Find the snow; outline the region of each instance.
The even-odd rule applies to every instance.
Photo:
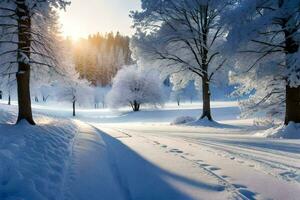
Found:
[[[183,125],[187,126],[204,127],[222,128],[239,128],[239,127],[232,125],[225,124],[217,122],[213,120],[210,120],[206,118],[200,119],[196,119],[195,117],[187,116],[182,116],[184,117],[179,117],[174,120],[171,124],[172,125]]]
[[[39,114],[34,116],[38,126],[30,126],[24,121],[16,126],[9,124],[1,124],[4,122],[12,122],[12,118],[16,118],[14,109],[0,104],[1,117],[0,134],[0,200],[21,199],[39,200],[48,199],[99,199],[99,195],[105,199],[123,199],[122,192],[118,187],[108,162],[108,154],[106,151],[106,146],[102,139],[92,127],[81,122],[60,118],[56,118],[46,117]]]
[[[176,125],[185,124],[189,122],[191,122],[197,120],[193,117],[187,116],[180,116],[182,117],[178,117],[170,124],[172,125]]]
[[[151,107],[145,108],[141,108],[141,112],[132,112],[132,109],[128,107],[116,110],[104,109],[92,109],[78,108],[76,114],[78,119],[90,122],[111,123],[167,123],[169,124],[174,121],[177,117],[188,116],[198,118],[201,112],[202,111],[198,108],[202,108],[202,103],[196,102],[192,104],[188,103],[183,103],[178,107],[176,103],[169,103],[165,106],[159,109]],[[233,120],[237,118],[240,112],[237,102],[231,102],[221,101],[219,102],[213,102],[213,108],[212,113],[216,121],[225,120]],[[72,104],[66,104],[59,102],[55,102],[47,105],[43,104],[37,104],[33,105],[33,108],[36,112],[52,116],[61,117],[70,117],[72,114]]]
[[[220,128],[224,129],[222,128],[238,128],[237,126],[225,124],[217,122],[213,120],[209,120],[206,118],[202,119],[200,119],[190,122],[189,122],[184,125],[191,126],[198,126],[207,127]]]
[[[0,195],[0,199],[41,199],[52,199],[59,198],[63,195],[62,186],[64,181],[63,178],[66,171],[66,165],[70,154],[69,145],[76,131],[76,127],[66,120],[56,120],[41,116],[37,118],[37,123],[41,125],[34,127],[30,126],[24,121],[16,126],[9,124],[0,124]],[[12,117],[15,117],[14,113],[9,113],[1,116],[1,121],[11,121]],[[1,113],[3,113],[2,107],[1,105]]]
[[[240,199],[297,199],[300,190],[299,157],[300,150],[298,141],[258,138],[249,133],[245,134],[245,129],[219,129],[203,127],[175,126],[153,124],[125,125],[110,125],[96,124],[109,136],[109,141],[117,147],[111,145],[114,151],[115,160],[129,191],[136,198],[141,190],[147,200],[149,190],[147,188],[151,187],[151,193],[155,196],[151,199],[172,199],[168,193],[175,189],[181,192],[179,199],[231,199],[235,198]],[[165,189],[165,193],[158,196],[160,192],[156,185],[151,185],[151,180],[156,178],[158,173],[163,180],[156,180],[157,185],[164,185],[166,181],[173,187]]]
[[[3,101],[0,106],[0,199],[71,199],[79,200],[90,199],[172,199],[176,200],[219,199],[297,199],[300,191],[300,140],[277,139],[263,137],[256,133],[266,131],[265,127],[253,126],[253,119],[238,119],[239,110],[236,102],[212,102],[213,115],[219,126],[169,125],[173,120],[180,116],[199,117],[200,113],[201,103],[189,104],[182,104],[180,108],[175,104],[166,104],[163,109],[144,108],[141,112],[135,113],[126,108],[118,110],[88,109],[78,109],[78,116],[70,120],[71,108],[67,108],[60,104],[56,107],[39,104],[33,106],[35,120],[40,124],[34,128],[23,123],[17,126],[12,125],[16,117],[16,106],[6,106]]]
[[[283,125],[282,125],[278,127],[273,127],[265,131],[257,133],[256,135],[258,136],[274,138],[278,138],[293,139],[300,139],[300,124],[294,123],[295,122],[290,122],[287,126]]]
[[[103,199],[116,199],[120,200],[125,199],[123,193],[122,189],[118,184],[117,180],[108,162],[109,156],[106,143],[104,141],[102,136],[92,127],[79,121],[75,121],[79,128],[79,130],[72,144],[72,156],[70,169],[67,175],[65,186],[68,188],[64,195],[66,199],[76,200],[85,199],[96,200],[100,197]]]

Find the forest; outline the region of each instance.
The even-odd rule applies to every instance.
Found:
[[[86,40],[82,39],[71,46],[74,52],[73,55],[73,60],[76,70],[79,74],[81,79],[86,79],[94,85],[97,86],[106,86],[111,84],[113,78],[121,67],[126,65],[130,65],[134,63],[131,57],[131,51],[129,46],[130,38],[127,36],[122,36],[118,31],[116,34],[112,33],[101,35],[98,33],[94,35],[90,35]]]

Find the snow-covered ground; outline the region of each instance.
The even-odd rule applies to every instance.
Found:
[[[16,107],[0,105],[0,199],[112,199],[166,200],[213,199],[299,199],[300,189],[300,140],[272,139],[263,137],[257,132],[264,132],[264,127],[253,127],[253,120],[249,119],[245,120],[238,119],[239,111],[236,102],[213,102],[213,113],[217,121],[223,126],[213,127],[181,126],[169,125],[176,118],[180,116],[199,116],[201,103],[185,104],[178,108],[175,104],[168,104],[162,109],[146,109],[138,113],[133,113],[126,109],[120,111],[98,110],[78,110],[76,119],[68,119],[71,115],[71,110],[59,107],[39,105],[34,105],[35,118],[39,124],[36,128],[21,124],[17,126],[9,125],[15,120]]]

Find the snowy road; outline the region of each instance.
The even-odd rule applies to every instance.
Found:
[[[300,140],[273,140],[254,137],[250,134],[244,134],[245,129],[224,129],[180,127],[158,124],[103,125],[93,124],[104,132],[104,140],[111,149],[115,167],[116,165],[120,182],[126,187],[129,199],[256,199],[299,199],[300,187]]]

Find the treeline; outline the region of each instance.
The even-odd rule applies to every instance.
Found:
[[[115,34],[111,32],[104,35],[100,34],[90,35],[87,39],[83,39],[73,44],[74,52],[74,62],[76,70],[79,72],[80,78],[86,79],[96,86],[106,86],[111,84],[112,79],[116,74],[117,72],[122,66],[132,64],[133,62],[131,58],[131,52],[129,47],[130,39],[128,36],[123,36],[118,32]]]

